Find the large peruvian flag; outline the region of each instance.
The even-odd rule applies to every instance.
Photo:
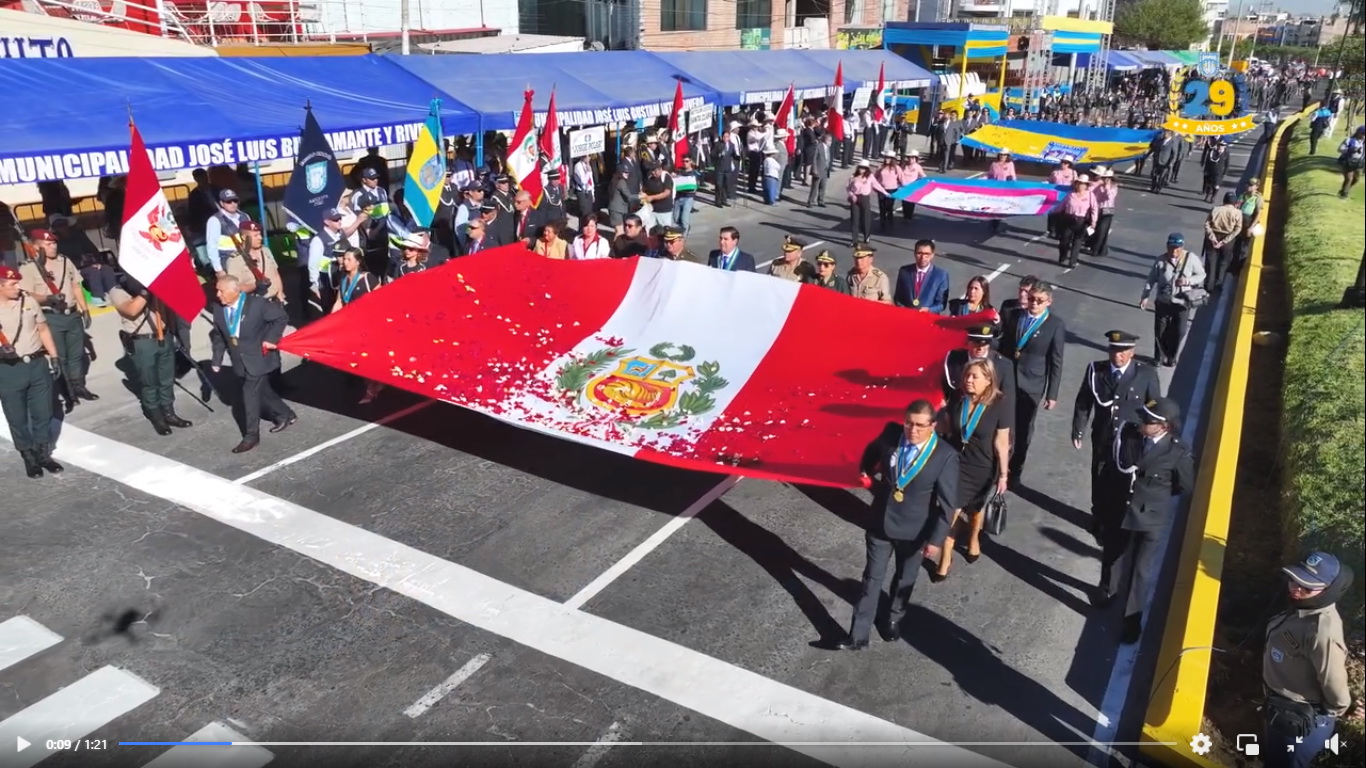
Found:
[[[975,319],[936,317],[752,273],[726,272],[688,263],[642,258],[583,261],[550,261],[515,245],[483,252],[398,281],[285,338],[280,346],[290,353],[489,415],[511,424],[648,460],[691,469],[841,487],[856,486],[863,449],[890,422],[900,423],[905,406],[920,397],[939,403],[943,357],[963,342],[963,328]]]
[[[206,304],[206,298],[195,270],[183,235],[176,222],[136,126],[131,126],[129,172],[126,179],[124,213],[119,246],[118,261],[121,269],[144,286],[186,322],[192,322]]]

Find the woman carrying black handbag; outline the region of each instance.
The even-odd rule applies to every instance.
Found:
[[[958,523],[966,520],[970,531],[966,557],[970,564],[980,557],[980,537],[984,522],[983,509],[989,499],[1006,491],[1010,446],[1010,428],[1015,415],[1006,408],[998,373],[990,359],[973,359],[965,365],[957,391],[940,414],[940,431],[944,439],[960,451],[959,500],[949,524],[948,534],[943,544],[938,569],[932,580],[937,583],[947,578],[952,562]]]

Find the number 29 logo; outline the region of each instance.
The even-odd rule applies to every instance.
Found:
[[[1195,119],[1208,118],[1223,119],[1234,115],[1238,102],[1238,92],[1235,84],[1225,79],[1218,79],[1211,82],[1200,80],[1185,81],[1182,90],[1183,103],[1181,113],[1185,117]]]

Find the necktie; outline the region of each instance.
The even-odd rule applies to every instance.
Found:
[[[919,451],[919,447],[913,444],[910,444],[907,459],[907,466],[914,465],[917,459]]]
[[[925,270],[918,270],[916,275],[915,286],[915,291],[918,297],[926,274]]]
[[[1123,375],[1123,371],[1118,368],[1112,368],[1112,382],[1117,386]]]

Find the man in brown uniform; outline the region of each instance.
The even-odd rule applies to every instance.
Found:
[[[159,435],[169,436],[173,428],[189,428],[193,423],[178,416],[174,409],[175,355],[174,339],[176,319],[163,304],[133,279],[125,277],[123,284],[108,291],[108,298],[120,316],[120,339],[133,371],[139,401],[144,414]]]
[[[242,224],[240,235],[242,239],[238,253],[226,260],[224,265],[226,273],[238,278],[244,292],[257,295],[285,303],[284,287],[276,261],[265,243],[260,225],[255,222],[249,221]]]
[[[873,266],[873,258],[877,250],[864,240],[854,247],[855,266],[847,273],[847,282],[850,295],[887,304],[892,304],[892,293],[888,276],[879,269]]]
[[[22,294],[20,287],[21,277],[18,270],[0,264],[0,404],[9,427],[12,441],[22,457],[28,478],[40,478],[45,470],[54,474],[63,471],[63,466],[51,458],[52,388],[58,365],[56,344],[36,301]]]
[[[661,236],[663,255],[670,260],[683,261],[700,264],[705,264],[705,260],[690,251],[686,246],[686,236],[682,229],[675,227],[665,227]]]
[[[828,250],[823,250],[815,259],[816,265],[815,269],[816,274],[804,282],[834,290],[839,293],[847,295],[849,291],[848,280],[837,275],[835,270],[836,260]]]
[[[90,326],[90,316],[81,282],[80,270],[70,260],[58,254],[58,238],[47,230],[33,230],[29,237],[37,245],[38,259],[20,266],[21,286],[40,307],[56,344],[58,364],[67,381],[68,410],[81,399],[93,401],[100,399],[84,386],[87,363],[85,351],[85,330]]]
[[[1243,218],[1235,193],[1229,192],[1224,196],[1223,204],[1212,209],[1207,218],[1205,225],[1205,249],[1204,258],[1206,270],[1206,291],[1213,293],[1219,289],[1236,253],[1237,242],[1243,230]]]
[[[802,258],[803,248],[802,244],[790,236],[785,236],[782,248],[783,256],[770,264],[768,275],[795,282],[804,282],[815,276],[815,270],[810,263]]]

